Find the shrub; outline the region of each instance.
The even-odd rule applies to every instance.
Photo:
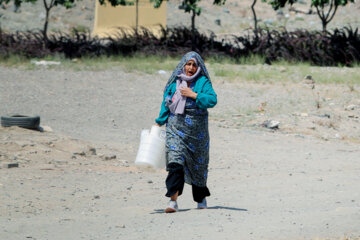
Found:
[[[195,31],[195,41],[196,51],[206,57],[217,57],[226,56],[238,60],[252,56],[257,55],[265,59],[265,62],[270,64],[275,61],[308,62],[314,65],[325,66],[342,65],[351,66],[360,62],[360,35],[357,29],[346,27],[342,29],[336,29],[332,32],[310,32],[306,30],[299,30],[291,32],[284,30],[279,31],[273,30],[261,29],[254,32],[249,32],[243,36],[231,36],[217,41],[215,33],[205,34]],[[173,55],[178,55],[191,50],[191,45],[192,34],[189,28],[180,27],[176,28],[161,29],[161,37],[156,37],[153,33],[144,28],[139,29],[138,34],[119,29],[117,36],[103,38],[91,37],[89,32],[83,32],[75,31],[70,34],[58,33],[49,36],[48,41],[44,42],[42,32],[22,32],[10,33],[0,30],[0,56],[5,57],[16,54],[31,58],[36,57],[40,58],[45,56],[59,54],[69,58],[91,57],[121,55],[132,55],[138,53],[146,55],[158,55],[162,56]]]

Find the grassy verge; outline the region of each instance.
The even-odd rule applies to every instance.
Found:
[[[246,81],[264,83],[272,83],[299,82],[307,75],[311,75],[316,83],[329,84],[348,84],[350,89],[360,84],[360,66],[358,65],[351,68],[345,67],[314,67],[307,63],[299,63],[277,62],[271,65],[267,65],[263,64],[264,60],[260,57],[255,56],[247,58],[244,58],[237,61],[227,57],[211,57],[206,60],[206,64],[213,79],[220,78],[230,82]],[[176,57],[146,56],[139,55],[131,57],[117,56],[92,58],[68,59],[61,56],[50,57],[40,60],[55,61],[60,62],[60,65],[50,66],[46,68],[55,69],[68,69],[76,71],[99,71],[119,68],[126,72],[137,72],[147,74],[152,74],[156,73],[160,70],[164,70],[170,73],[176,66],[182,56]],[[0,59],[0,65],[8,67],[19,67],[31,70],[42,67],[34,65],[34,61],[38,61],[41,59],[28,59],[15,55],[4,59]]]
[[[347,84],[350,86],[360,84],[360,66],[354,66],[353,68],[343,67],[314,67],[307,63],[297,63],[277,62],[271,65],[266,65],[250,61],[250,64],[245,61],[241,64],[227,63],[213,63],[208,67],[215,77],[222,77],[231,82],[248,81],[266,83],[300,82],[306,76],[310,74],[316,83],[327,84]]]

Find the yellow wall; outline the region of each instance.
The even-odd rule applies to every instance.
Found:
[[[96,0],[94,26],[92,34],[94,36],[104,37],[107,36],[113,36],[119,33],[117,30],[119,27],[127,29],[135,28],[136,24],[136,6],[122,6],[112,7],[110,3],[106,3],[106,5],[100,5],[98,1]],[[139,27],[145,27],[149,29],[155,33],[153,34],[158,34],[160,29],[159,24],[166,28],[166,1],[163,2],[160,8],[156,9],[152,5],[149,0],[139,0],[138,11],[138,23]]]

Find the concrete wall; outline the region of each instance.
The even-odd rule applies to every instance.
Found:
[[[94,24],[93,32],[92,35],[102,37],[109,36],[113,36],[119,33],[117,29],[120,27],[128,30],[126,31],[131,33],[131,28],[135,28],[136,24],[136,6],[121,6],[113,7],[110,3],[106,3],[106,5],[100,5],[98,1],[96,1]],[[155,9],[149,0],[139,0],[138,7],[138,26],[147,28],[154,32],[154,34],[158,34],[160,29],[159,24],[166,28],[166,2],[164,1],[159,9]]]

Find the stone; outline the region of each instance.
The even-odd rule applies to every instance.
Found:
[[[346,108],[345,106],[345,110],[349,111],[354,110],[358,107],[357,106],[352,104],[350,106],[349,104]]]
[[[312,89],[316,88],[315,87],[315,81],[312,77],[311,75],[306,75],[303,80],[304,81],[302,81],[304,85]]]
[[[228,13],[230,13],[230,10],[226,8],[223,8],[223,12]]]
[[[280,122],[275,120],[267,120],[263,122],[262,125],[262,126],[267,128],[270,129],[278,129]]]
[[[93,147],[89,147],[88,152],[90,155],[96,155],[96,149]]]
[[[343,139],[343,138],[340,134],[336,133],[335,136],[336,139]]]
[[[73,155],[85,156],[87,154],[83,151],[81,152],[74,152]]]
[[[14,168],[19,167],[19,163],[4,163],[3,166],[3,168]]]
[[[272,19],[268,19],[264,20],[264,22],[266,25],[270,25],[273,24],[274,20]]]
[[[36,61],[38,60],[35,60],[31,61],[31,63],[37,66],[43,66],[56,65],[60,65],[61,63],[62,62],[54,61],[48,61],[44,60]]]
[[[39,126],[38,129],[40,132],[53,132],[52,128],[48,126]]]
[[[112,154],[110,155],[103,155],[102,158],[104,160],[109,160],[116,159],[116,155]]]
[[[221,20],[220,19],[216,19],[215,22],[216,25],[221,26]]]
[[[284,16],[284,14],[282,10],[278,10],[277,12],[276,10],[276,14],[279,16]]]

